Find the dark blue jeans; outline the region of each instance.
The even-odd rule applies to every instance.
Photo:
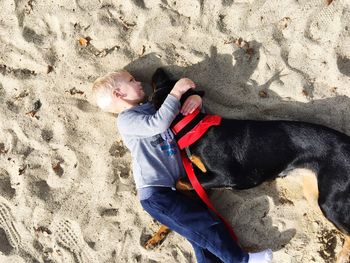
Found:
[[[221,220],[217,218],[211,213],[203,202],[199,200],[195,200],[177,191],[174,191],[170,188],[157,187],[155,192],[147,199],[140,201],[143,207],[152,217],[184,237],[192,244],[198,262],[201,263],[223,262],[228,263],[247,263],[250,256],[240,248],[230,235]]]

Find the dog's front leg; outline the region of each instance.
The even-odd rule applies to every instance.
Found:
[[[218,176],[208,171],[204,173],[198,167],[194,166],[193,167],[194,171],[197,178],[200,184],[201,184],[203,188],[208,189],[215,188],[230,187],[232,186],[230,180],[229,182],[229,178],[221,176]],[[194,190],[192,185],[188,177],[186,176],[187,177],[183,177],[177,181],[176,186],[176,190],[187,191]]]

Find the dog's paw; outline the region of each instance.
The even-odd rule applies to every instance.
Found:
[[[165,237],[169,234],[170,230],[169,228],[163,225],[162,225],[156,234],[153,235],[144,245],[146,249],[152,249],[159,245],[164,241]]]

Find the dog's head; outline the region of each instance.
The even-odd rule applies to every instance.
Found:
[[[176,82],[176,81],[171,79],[169,75],[161,68],[158,68],[155,72],[152,77],[152,83],[153,93],[151,99],[152,102],[156,109],[159,109],[162,104],[174,86]]]
[[[153,93],[151,99],[151,101],[157,110],[159,109],[169,93],[170,93],[172,89],[177,81],[173,79],[171,79],[169,75],[161,68],[158,68],[155,72],[152,77],[152,81]],[[181,100],[181,104],[190,96],[196,94],[202,97],[203,97],[204,93],[204,91],[199,91],[191,89],[190,89],[182,96]]]

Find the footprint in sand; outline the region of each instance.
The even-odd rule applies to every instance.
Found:
[[[350,56],[348,57],[342,55],[338,55],[337,58],[337,66],[339,71],[343,74],[349,77],[350,77]]]
[[[53,131],[49,129],[42,129],[41,134],[42,139],[48,143],[53,139],[54,135]]]
[[[17,252],[26,256],[29,256],[35,259],[39,262],[43,262],[38,252],[36,252],[32,246],[33,241],[30,235],[26,233],[25,228],[18,223],[12,212],[11,204],[4,198],[0,196],[0,228],[2,228],[6,236],[8,242],[13,248]]]
[[[314,41],[323,41],[321,42],[329,41],[333,41],[338,38],[339,32],[336,28],[340,29],[344,27],[336,25],[341,23],[342,14],[345,8],[345,1],[343,0],[332,1],[329,5],[325,0],[312,0],[306,5],[310,5],[313,10],[308,19],[308,24],[305,31],[305,36]]]
[[[346,0],[340,0],[332,1],[329,5],[326,0],[300,0],[296,3],[290,6],[286,6],[288,2],[272,0],[271,1],[263,0],[255,0],[249,5],[250,9],[250,14],[247,16],[249,19],[247,24],[250,29],[256,29],[258,30],[262,28],[276,25],[285,19],[290,19],[293,24],[295,19],[306,21],[304,36],[313,41],[328,41],[338,37],[338,33],[336,28],[343,28],[340,26],[334,26],[334,23],[341,23],[340,18],[345,11],[347,2]],[[297,17],[297,14],[302,15],[302,17]]]
[[[271,247],[269,248],[279,249],[286,245],[296,234],[296,230],[292,228],[282,228],[280,229],[275,226],[275,222],[270,215],[270,211],[275,209],[273,202],[269,198],[262,196],[245,201],[244,204],[239,207],[235,215],[236,216],[233,224],[238,234],[240,234],[240,239],[245,248],[252,250],[261,249]],[[249,212],[254,210],[254,213]]]
[[[64,146],[57,144],[52,146],[54,147],[53,148],[51,152],[51,160],[52,168],[55,174],[60,178],[70,176],[68,177],[72,177],[77,176],[77,169],[76,169],[79,163],[75,150],[68,146]]]
[[[79,167],[80,161],[79,163],[78,157],[75,150],[68,146],[64,145],[55,144],[51,144],[52,149],[49,154],[50,161],[51,165],[47,167],[49,171],[47,180],[47,184],[51,187],[56,189],[59,188],[65,189],[69,189],[74,181],[78,177],[79,171]]]
[[[119,158],[123,157],[128,151],[128,149],[123,145],[122,141],[118,140],[119,141],[115,141],[111,146],[109,150],[110,155],[114,157]]]
[[[7,202],[4,198],[0,197],[0,226],[4,231],[10,244],[15,250],[19,250],[20,245],[21,241],[21,238],[15,226],[15,219],[12,214],[9,206]]]
[[[58,244],[67,249],[72,253],[77,263],[98,263],[98,257],[95,251],[92,250],[85,241],[82,234],[79,224],[71,220],[63,218],[54,223],[53,228],[53,233]]]
[[[337,65],[339,72],[348,77],[350,77],[350,35],[349,30],[350,32],[350,27],[348,24],[350,20],[350,3],[349,5],[349,9],[343,11],[343,15],[341,19],[342,25],[343,30],[339,36],[339,38],[337,46]]]
[[[9,200],[13,198],[15,194],[15,190],[11,185],[11,179],[9,173],[4,169],[0,168],[0,195],[7,198]]]
[[[119,182],[123,184],[123,185],[130,186],[131,183],[133,179],[132,180],[130,165],[129,161],[119,160],[113,160],[113,165],[114,169],[113,169],[115,181],[116,179],[117,183]]]

